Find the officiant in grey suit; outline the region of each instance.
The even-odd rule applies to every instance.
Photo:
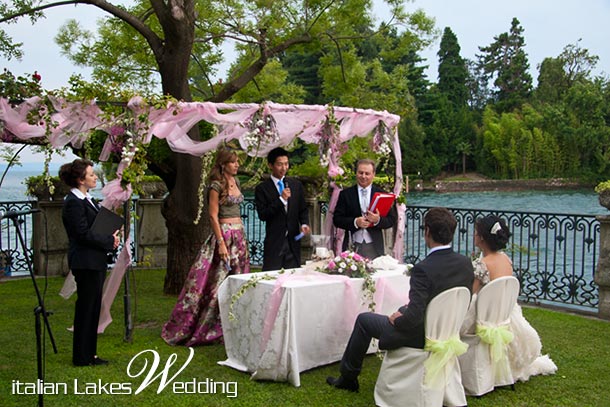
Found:
[[[394,204],[387,216],[383,217],[376,212],[372,212],[368,210],[373,195],[377,192],[384,193],[382,189],[372,184],[375,174],[375,161],[368,159],[362,159],[357,162],[356,173],[357,184],[341,191],[334,211],[333,220],[334,226],[345,230],[346,234],[343,241],[343,250],[347,250],[350,244],[353,244],[355,251],[362,255],[371,259],[384,255],[384,242],[382,230],[394,227],[398,215]]]
[[[270,151],[267,157],[268,165],[271,171],[270,177],[256,186],[255,191],[255,200],[257,212],[260,220],[265,222],[266,235],[264,242],[263,271],[300,267],[301,263],[300,245],[302,237],[310,233],[308,213],[302,184],[295,178],[285,177],[289,167],[288,152],[282,148],[278,147]]]

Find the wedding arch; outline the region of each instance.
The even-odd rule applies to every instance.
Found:
[[[395,179],[393,194],[400,195],[403,186],[402,159],[397,132],[400,117],[391,113],[327,105],[284,105],[271,102],[243,104],[168,101],[164,104],[148,104],[141,96],[130,99],[123,114],[116,116],[104,112],[96,102],[72,102],[47,96],[47,101],[37,96],[14,105],[4,98],[0,98],[0,142],[26,142],[33,139],[58,149],[68,146],[81,149],[94,130],[101,130],[108,134],[98,161],[108,161],[111,153],[120,151],[121,159],[116,173],[117,178],[106,184],[102,190],[104,197],[102,204],[109,208],[117,208],[130,198],[132,191],[131,185],[122,182],[123,173],[149,144],[153,137],[166,140],[170,148],[175,152],[210,158],[220,144],[236,140],[249,155],[262,156],[275,147],[289,145],[295,138],[318,145],[320,163],[326,167],[332,190],[323,234],[336,237],[330,241],[336,253],[341,246],[344,232],[332,225],[332,215],[341,189],[332,180],[343,173],[339,160],[345,149],[345,143],[352,138],[373,135],[373,149],[384,154],[393,153],[395,161]],[[110,308],[126,271],[131,262],[129,237],[123,247],[104,290],[103,303],[98,330],[102,331],[111,323]],[[398,218],[393,253],[395,259],[402,259],[405,221],[405,204],[397,204]],[[189,130],[202,121],[212,124],[217,134],[208,141],[194,141],[188,135]]]
[[[60,98],[47,97],[51,107],[40,97],[33,97],[15,105],[5,98],[0,98],[0,137],[3,142],[18,142],[37,138],[57,149],[69,146],[81,148],[93,130],[102,130],[108,134],[98,161],[108,161],[111,152],[120,147],[121,158],[116,179],[106,184],[102,191],[104,198],[103,205],[114,209],[131,197],[132,187],[121,183],[123,171],[131,165],[139,149],[145,148],[154,137],[166,140],[170,148],[175,152],[201,156],[214,152],[221,143],[237,140],[244,151],[253,156],[264,156],[275,147],[289,145],[295,138],[318,145],[321,164],[326,167],[330,180],[344,173],[339,161],[346,142],[352,138],[373,135],[373,150],[388,154],[393,153],[396,164],[393,193],[400,195],[403,186],[402,159],[397,133],[398,115],[366,109],[315,105],[278,104],[273,102],[237,104],[224,103],[167,101],[163,106],[149,104],[138,95],[129,100],[124,114],[115,116],[106,114],[96,102],[70,102]],[[194,141],[186,133],[202,120],[215,126],[216,135],[208,141]],[[405,206],[399,205],[396,237],[393,249],[393,257],[402,259]],[[332,227],[332,216],[327,216],[324,233],[338,237],[334,249],[339,247],[343,235]],[[333,213],[340,189],[333,181],[328,213]],[[116,127],[121,125],[123,138],[120,145],[116,136]]]

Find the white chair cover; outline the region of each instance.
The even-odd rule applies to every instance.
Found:
[[[467,395],[480,396],[492,391],[494,387],[514,384],[506,347],[512,338],[512,332],[510,332],[510,314],[516,304],[519,291],[519,282],[514,276],[508,276],[495,279],[481,288],[472,306],[476,307],[476,319],[477,335],[463,335],[461,339],[469,345],[468,351],[459,357],[462,375],[462,382]]]
[[[466,399],[461,382],[460,368],[456,355],[450,350],[440,364],[441,352],[413,348],[404,347],[386,352],[375,387],[375,401],[378,406],[412,406],[416,407],[431,406],[466,406]],[[456,287],[438,294],[428,305],[426,313],[426,348],[433,343],[441,344],[440,348],[446,349],[465,346],[459,342],[459,330],[466,314],[470,300],[470,291],[464,287]],[[440,366],[437,377],[430,377],[429,372]]]

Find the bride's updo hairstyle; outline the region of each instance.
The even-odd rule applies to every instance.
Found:
[[[93,162],[89,160],[83,159],[76,159],[72,162],[64,164],[60,167],[59,174],[59,178],[67,185],[72,188],[78,188],[79,184],[79,181],[84,179],[86,174],[87,169],[90,165],[93,167]]]
[[[486,243],[491,251],[498,251],[506,248],[508,242],[511,235],[504,220],[497,216],[493,215],[488,215],[475,221],[475,228],[478,234]]]

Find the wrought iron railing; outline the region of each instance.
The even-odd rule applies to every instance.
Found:
[[[241,205],[241,217],[244,224],[245,231],[248,238],[250,261],[251,265],[262,266],[265,234],[265,223],[259,220],[256,210],[255,200],[251,197],[246,197]],[[321,217],[320,222],[323,226],[328,207],[328,202],[318,202],[319,208],[319,212]]]
[[[507,254],[512,258],[515,274],[521,284],[521,299],[530,303],[564,306],[591,311],[598,306],[598,289],[593,279],[599,254],[599,243],[600,227],[599,222],[594,215],[557,214],[534,212],[495,211],[457,208],[450,208],[459,222],[453,244],[456,251],[471,256],[475,251],[473,234],[475,219],[488,214],[495,214],[505,219],[512,233]],[[423,236],[423,218],[429,207],[421,206],[408,206],[406,213],[404,262],[414,263],[424,258],[427,252]],[[264,223],[258,219],[254,199],[247,197],[241,207],[241,214],[248,238],[252,265],[262,265],[263,245],[265,236]],[[11,269],[15,271],[27,271],[26,256],[22,251],[10,219],[1,219],[0,250],[11,258]],[[0,202],[0,210],[26,210],[32,207],[32,201]],[[24,215],[22,229],[26,243],[31,243],[31,215]],[[327,202],[319,202],[322,225],[328,209]],[[137,236],[133,235],[132,249],[137,247]],[[32,249],[28,248],[27,256],[32,256]]]
[[[4,218],[0,220],[0,268],[5,270],[7,273],[14,272],[28,272],[27,260],[32,258],[33,254],[33,250],[30,244],[32,239],[32,214],[27,215],[22,215],[17,218],[20,223],[20,227],[25,242],[29,245],[26,249],[26,254],[22,249],[20,241],[12,219]],[[0,202],[0,210],[3,213],[10,211],[26,211],[32,209],[33,205],[33,201],[16,201],[14,202]]]
[[[259,220],[256,209],[254,198],[246,197],[241,205],[241,215],[249,245],[250,263],[253,265],[262,265],[263,259],[263,247],[265,236],[265,224]]]
[[[504,219],[512,233],[506,253],[512,258],[515,276],[519,279],[521,286],[520,298],[524,301],[540,304],[555,305],[568,305],[572,307],[587,309],[596,308],[598,304],[598,288],[593,279],[599,253],[599,244],[600,224],[594,215],[556,214],[536,212],[516,212],[450,208],[456,217],[458,224],[453,244],[456,251],[470,256],[474,255],[474,223],[477,218],[490,214],[494,214]],[[406,214],[405,250],[405,261],[411,263],[421,260],[426,255],[426,248],[423,239],[423,216],[430,207],[408,206]]]

